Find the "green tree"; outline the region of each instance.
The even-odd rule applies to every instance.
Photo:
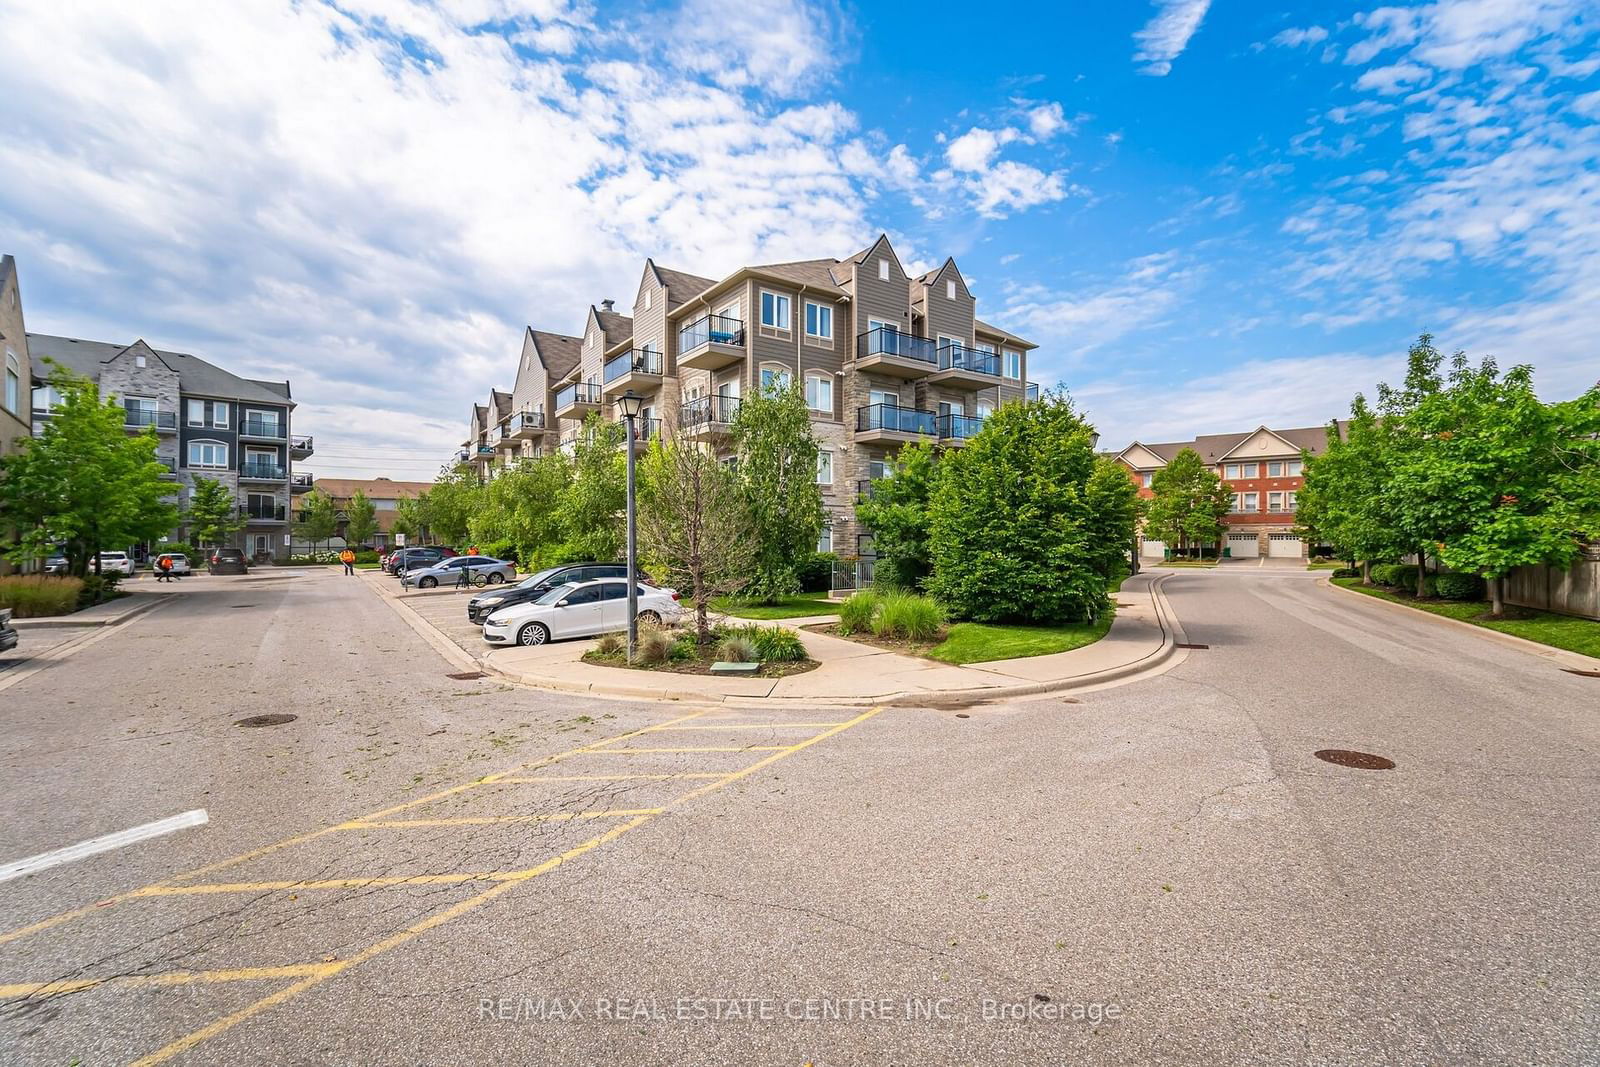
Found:
[[[1436,544],[1453,538],[1460,530],[1453,526],[1458,514],[1447,498],[1451,481],[1433,462],[1433,443],[1417,413],[1436,396],[1445,385],[1440,371],[1442,356],[1432,343],[1432,335],[1423,332],[1408,352],[1406,378],[1398,389],[1381,382],[1378,387],[1378,424],[1385,465],[1385,482],[1376,504],[1397,536],[1396,555],[1415,554],[1418,561],[1416,592],[1421,597],[1425,588],[1426,560],[1437,552]]]
[[[346,511],[346,524],[344,538],[347,545],[352,548],[368,543],[378,531],[378,524],[375,505],[359,488],[353,493]]]
[[[432,537],[445,544],[461,548],[468,538],[470,518],[481,508],[485,491],[476,474],[467,464],[457,464],[443,469],[431,488],[419,498],[423,521]]]
[[[625,429],[622,424],[605,420],[599,413],[588,416],[574,449],[571,465],[571,482],[559,499],[557,511],[565,541],[564,553],[568,559],[615,560],[621,558],[624,549],[626,493],[626,460],[621,446],[625,441]]]
[[[903,446],[895,458],[891,476],[874,480],[871,485],[871,495],[857,503],[857,518],[872,531],[876,580],[884,584],[910,589],[921,587],[931,572],[929,540],[929,506],[936,475],[935,455],[931,443],[919,442]]]
[[[1215,472],[1211,471],[1193,449],[1185,448],[1153,475],[1150,487],[1154,495],[1146,509],[1146,530],[1149,535],[1170,545],[1176,545],[1180,553],[1186,553],[1192,547],[1215,544],[1225,531],[1225,519],[1232,506],[1232,493]]]
[[[573,467],[565,455],[557,454],[522,459],[489,482],[485,488],[483,505],[469,520],[470,537],[479,545],[509,543],[525,568],[544,567],[566,559],[565,532],[558,508],[554,506],[570,488]]]
[[[712,639],[707,610],[714,596],[737,592],[747,584],[756,550],[749,513],[738,479],[710,450],[691,443],[654,444],[642,464],[639,494],[639,533],[641,549],[651,560],[655,578],[688,590],[695,608],[697,640],[703,645]]]
[[[218,480],[196,476],[193,481],[186,514],[184,518],[190,537],[197,546],[221,546],[243,525],[233,492]]]
[[[130,435],[125,428],[125,410],[113,396],[102,401],[93,382],[53,365],[50,381],[62,396],[62,404],[35,437],[22,439],[20,451],[0,459],[0,515],[6,516],[4,526],[16,528],[16,539],[4,553],[13,563],[22,564],[50,553],[58,543],[63,546],[70,574],[83,576],[92,562],[99,571],[98,553],[169,534],[177,523],[178,509],[170,499],[176,486],[162,478],[167,469],[156,457],[158,440],[152,428]]]
[[[1133,534],[1141,514],[1142,504],[1137,488],[1122,465],[1114,460],[1102,456],[1097,458],[1086,489],[1090,510],[1089,546],[1096,554],[1096,570],[1109,581],[1129,569],[1133,551]]]
[[[1341,433],[1337,420],[1329,424],[1327,448],[1319,455],[1303,454],[1304,481],[1297,498],[1297,533],[1310,542],[1331,544],[1339,556],[1361,564],[1363,583],[1370,585],[1371,563],[1404,554],[1403,538],[1385,509],[1383,496],[1390,479],[1390,457],[1386,432],[1362,395],[1357,394],[1352,404],[1351,416]]]
[[[814,554],[825,518],[818,481],[818,448],[803,395],[798,384],[761,388],[741,401],[732,425],[737,476],[749,507],[755,550],[750,580],[742,593],[753,600],[770,603],[800,591],[800,565]]]
[[[331,497],[320,488],[313,488],[303,499],[301,517],[295,526],[295,532],[303,542],[310,544],[313,550],[336,534],[338,521],[337,512]]]
[[[1094,619],[1108,607],[1107,584],[1101,569],[1107,549],[1092,540],[1110,535],[1118,546],[1131,542],[1132,528],[1113,529],[1114,523],[1094,515],[1088,486],[1097,466],[1089,427],[1064,392],[1050,392],[1036,402],[1008,404],[988,417],[982,430],[963,449],[949,453],[940,462],[930,501],[929,549],[933,569],[926,588],[960,618],[1052,624]]]
[[[392,529],[394,533],[402,535],[414,543],[419,543],[426,530],[424,519],[424,504],[419,498],[402,498],[397,500],[395,518]]]

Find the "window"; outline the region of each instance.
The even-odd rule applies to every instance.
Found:
[[[890,276],[889,265],[886,259],[880,259],[878,262],[878,278],[883,281],[888,281]]]
[[[201,400],[191,399],[186,402],[186,423],[190,426],[203,426],[205,415],[205,401]]]
[[[821,485],[833,485],[833,452],[824,450],[818,453],[816,482]]]
[[[874,389],[869,391],[869,405],[883,405],[891,407],[898,407],[898,396],[896,392]]]
[[[224,468],[228,467],[228,446],[223,442],[203,441],[189,441],[188,452],[188,466],[193,467]]]
[[[8,349],[5,354],[5,369],[4,404],[7,410],[14,414],[18,413],[18,407],[20,403],[20,362],[17,356]]]
[[[1292,512],[1296,511],[1297,507],[1297,492],[1288,490],[1285,494],[1285,510]]]
[[[788,389],[792,377],[787,369],[775,366],[762,366],[760,373],[760,382],[763,390],[782,391]]]
[[[1153,473],[1149,472],[1146,472],[1141,475],[1141,483],[1144,488],[1149,488],[1152,486],[1153,478]],[[1234,509],[1237,510],[1237,505]]]
[[[857,534],[857,555],[865,557],[871,557],[875,555],[873,535],[869,534]]]
[[[225,402],[212,402],[211,407],[212,426],[218,428],[227,428],[229,424],[229,404]]]
[[[1243,506],[1242,510],[1248,512],[1259,512],[1259,495],[1255,492],[1247,492],[1243,494]]]
[[[1283,493],[1279,491],[1268,492],[1268,510],[1271,512],[1280,512],[1284,510],[1283,505]]]
[[[791,326],[790,297],[767,291],[761,291],[761,324],[766,327],[781,330],[789,330]]]
[[[806,322],[805,331],[807,336],[828,340],[832,340],[832,307],[807,301],[805,307]]]
[[[819,553],[832,553],[832,533],[830,525],[824,523],[818,538],[816,550]]]
[[[61,406],[62,398],[57,389],[52,385],[44,385],[33,388],[31,392],[31,405],[33,411],[51,411]]]
[[[144,369],[147,365],[147,360],[145,356],[141,354],[136,354],[135,359],[135,366],[139,369]]]
[[[1259,477],[1259,463],[1245,463],[1241,465],[1241,475],[1246,479]]]
[[[1230,479],[1238,479],[1240,476],[1240,465],[1235,463],[1233,464],[1227,464],[1225,468],[1225,478]]]
[[[562,603],[569,605],[585,604],[598,602],[600,598],[600,585],[591,585],[579,588],[567,594]]]
[[[1003,354],[1004,376],[1011,379],[1022,379],[1022,357],[1020,351],[1005,350]]]
[[[1267,464],[1267,476],[1275,478],[1284,476],[1285,463],[1282,461],[1269,461]]]
[[[653,290],[645,289],[643,305],[646,310],[650,310],[652,308],[653,298]]]
[[[1302,475],[1303,467],[1303,462],[1297,459],[1288,461],[1286,465],[1286,475],[1292,477],[1297,477]]]
[[[834,410],[831,378],[818,375],[808,375],[805,382],[805,395],[808,408],[814,411],[832,415]]]
[[[619,600],[627,599],[627,586],[625,581],[622,582],[605,582],[600,587],[602,601]]]
[[[952,301],[956,299],[956,284],[954,280],[947,280],[946,285],[946,291],[947,299]]]

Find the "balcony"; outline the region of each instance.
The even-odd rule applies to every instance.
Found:
[[[875,498],[874,479],[862,479],[857,482],[857,500],[864,500]]]
[[[947,445],[960,446],[980,432],[984,421],[983,417],[952,414],[939,415],[936,421],[937,435],[941,443]]]
[[[937,353],[937,370],[928,377],[928,382],[958,388],[979,389],[999,385],[1001,378],[1000,358],[997,353],[968,347],[959,343],[952,342],[939,346]]]
[[[514,414],[510,419],[511,435],[518,439],[529,439],[540,436],[545,432],[546,426],[543,411],[525,411]]]
[[[262,481],[283,482],[287,477],[287,472],[284,466],[275,462],[246,461],[241,466],[238,478],[242,481]]]
[[[293,473],[290,478],[290,488],[292,493],[297,494],[308,492],[314,487],[314,476],[308,472]]]
[[[497,453],[495,446],[488,444],[479,444],[474,451],[474,458],[480,462],[486,462],[493,459]]]
[[[157,462],[161,463],[164,468],[164,470],[160,477],[165,480],[175,480],[178,476],[177,460],[157,457]]]
[[[467,448],[462,448],[455,453],[455,462],[459,464],[469,462],[472,457],[472,451]]]
[[[593,381],[572,383],[561,388],[556,393],[554,412],[555,418],[568,418],[581,419],[589,414],[598,410],[601,399],[601,390],[599,384]]]
[[[177,427],[176,413],[146,408],[126,408],[125,413],[125,428],[137,431],[149,427],[154,427],[158,433],[176,433]]]
[[[858,408],[855,433],[855,440],[859,443],[881,442],[886,443],[913,441],[934,435],[936,428],[936,417],[934,412],[885,404],[876,404]]]
[[[699,438],[725,436],[731,433],[731,426],[740,403],[740,397],[717,394],[699,397],[684,404],[679,413],[678,423],[681,434],[686,437]]]
[[[314,452],[313,440],[312,436],[296,436],[291,438],[289,446],[291,459],[300,460],[309,458]]]
[[[239,506],[239,517],[250,523],[277,522],[286,522],[286,508],[283,504],[265,505],[254,505],[247,504]]]
[[[1038,383],[1025,383],[1025,402],[1035,402],[1039,400],[1040,390]]]
[[[263,419],[252,417],[246,417],[239,423],[238,434],[241,439],[248,438],[282,441],[285,437],[284,423],[275,419]]]
[[[631,389],[638,395],[647,395],[658,390],[662,382],[663,364],[661,353],[650,350],[640,350],[634,349],[621,353],[606,362],[603,369],[603,394],[607,400],[614,399]]]
[[[642,417],[634,420],[634,440],[641,443],[647,443],[660,437],[661,419],[653,417]],[[620,443],[625,446],[627,442],[626,429]]]
[[[856,351],[856,370],[910,379],[922,378],[938,369],[938,351],[935,341],[900,332],[888,327],[878,327],[858,336]]]
[[[720,315],[707,315],[684,326],[679,331],[678,354],[677,362],[680,369],[684,368],[714,371],[745,360],[745,329],[742,320]]]

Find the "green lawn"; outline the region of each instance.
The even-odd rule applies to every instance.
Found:
[[[1327,560],[1315,560],[1307,564],[1307,570],[1329,570],[1336,569],[1348,566],[1346,562]]]
[[[962,622],[951,625],[945,641],[927,652],[929,657],[952,664],[962,664],[1052,654],[1086,646],[1102,638],[1110,628],[1115,612],[1114,606],[1094,624],[1074,624],[1062,626],[1034,626]]]
[[[1159,567],[1180,568],[1213,568],[1219,565],[1217,560],[1194,560],[1174,559],[1155,564]]]
[[[1479,617],[1488,615],[1491,606],[1486,601],[1419,601],[1380,587],[1363,587],[1359,578],[1330,579],[1333,583],[1360,593],[1469,623],[1554,647],[1600,658],[1600,622],[1559,614],[1507,607],[1507,611],[1527,618],[1510,618],[1499,621]]]
[[[837,613],[836,605],[825,603],[827,592],[819,591],[784,599],[772,604],[759,604],[749,603],[726,597],[716,598],[711,603],[711,610],[736,617],[757,620],[776,620]]]

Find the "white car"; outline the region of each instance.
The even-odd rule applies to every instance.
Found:
[[[532,602],[514,605],[494,611],[483,623],[483,638],[490,644],[541,645],[556,639],[583,637],[627,630],[627,583],[613,578],[560,585]],[[650,623],[674,623],[681,617],[682,611],[676,592],[642,584],[638,585],[638,619]]]
[[[101,573],[118,572],[127,577],[132,577],[135,572],[135,563],[125,552],[101,552],[99,556],[100,569]],[[90,571],[92,574],[94,569],[91,565]]]
[[[161,573],[160,562],[163,558],[171,560],[172,566],[168,573],[174,576],[187,576],[191,574],[191,565],[187,556],[182,553],[162,553],[152,559],[152,571],[157,574]]]

